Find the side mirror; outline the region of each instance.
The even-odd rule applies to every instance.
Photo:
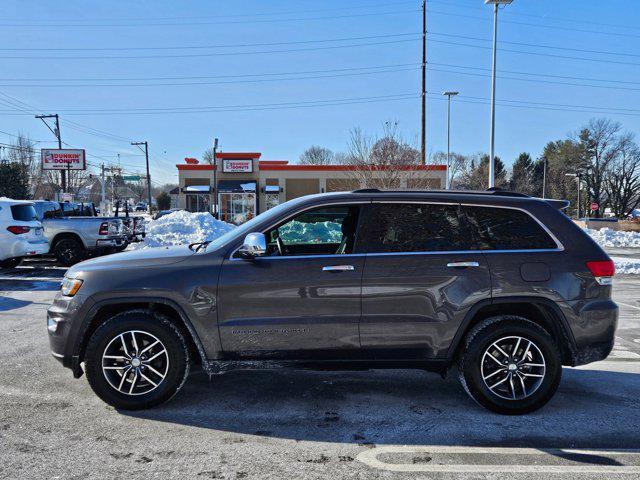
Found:
[[[266,255],[266,239],[264,234],[255,232],[247,235],[244,240],[243,244],[237,252],[240,257],[248,259],[262,256]]]

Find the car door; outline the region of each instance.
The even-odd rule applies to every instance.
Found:
[[[490,274],[484,255],[477,249],[472,235],[465,226],[458,204],[407,202],[375,202],[365,209],[360,235],[367,253],[363,279],[363,308],[360,331],[362,349],[380,357],[407,358],[432,358],[444,356],[457,330],[469,309],[478,301],[490,298],[491,292]]]
[[[307,352],[313,352],[315,358],[323,352],[330,358],[338,358],[359,347],[358,325],[361,314],[361,283],[365,256],[354,251],[355,238],[360,209],[358,204],[316,207],[299,213],[263,231],[267,238],[267,256],[250,259],[235,258],[234,254],[223,262],[219,282],[219,330],[224,352],[273,358],[300,357]]]

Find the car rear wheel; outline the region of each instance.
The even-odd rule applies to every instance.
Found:
[[[154,407],[172,398],[180,389],[188,376],[190,364],[189,351],[184,337],[175,324],[167,317],[144,310],[137,310],[122,313],[113,317],[100,326],[90,338],[85,355],[85,369],[90,386],[103,401],[117,408],[125,410],[136,410]]]
[[[54,255],[59,264],[69,267],[83,260],[86,256],[86,251],[82,244],[75,238],[68,237],[58,240],[53,248]]]
[[[15,268],[22,262],[22,258],[20,257],[16,257],[18,258],[12,258],[1,261],[0,262],[0,268],[11,269]]]
[[[471,330],[466,339],[464,349],[459,359],[459,374],[462,385],[470,396],[480,405],[495,412],[503,414],[522,414],[534,411],[545,405],[554,394],[560,382],[562,370],[561,359],[557,345],[547,331],[538,325],[524,318],[515,316],[497,316],[485,320]]]

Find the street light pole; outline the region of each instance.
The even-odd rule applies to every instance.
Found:
[[[493,188],[495,185],[495,129],[495,100],[496,78],[497,29],[498,13],[498,9],[499,5],[509,5],[514,0],[485,0],[485,4],[493,4],[494,8],[494,19],[493,42],[492,74],[491,89],[491,109],[490,130],[489,175],[489,188]]]
[[[448,97],[447,116],[447,171],[446,184],[445,189],[451,189],[450,166],[451,165],[450,158],[450,141],[451,119],[451,97],[460,94],[456,91],[446,91],[442,94]]]

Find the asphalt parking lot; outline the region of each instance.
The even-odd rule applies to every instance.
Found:
[[[608,360],[576,369],[566,368],[558,393],[544,409],[523,417],[504,417],[479,408],[466,396],[453,373],[444,381],[434,374],[409,370],[327,373],[301,371],[237,371],[210,379],[201,373],[192,375],[182,392],[171,403],[147,412],[124,413],[105,405],[92,393],[85,379],[76,380],[49,355],[44,315],[65,270],[50,265],[34,264],[0,276],[0,478],[62,478],[217,478],[231,479],[272,478],[351,478],[355,479],[436,478],[640,478],[640,276],[618,276],[614,285],[614,297],[622,309],[615,351]]]

